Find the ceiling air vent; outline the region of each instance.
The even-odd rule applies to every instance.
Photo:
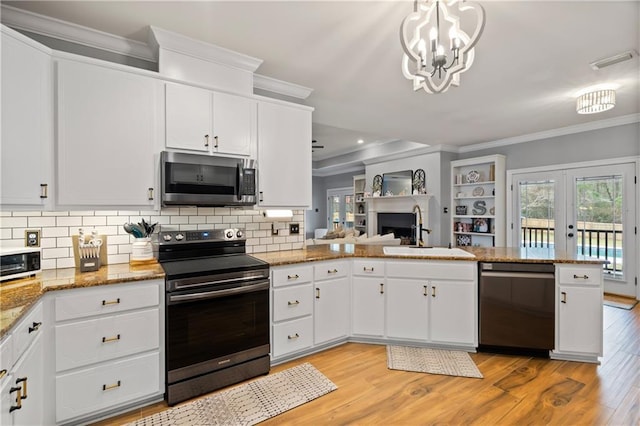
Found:
[[[629,50],[615,55],[592,62],[590,65],[592,69],[597,70],[619,63],[633,58],[639,54],[633,50]]]

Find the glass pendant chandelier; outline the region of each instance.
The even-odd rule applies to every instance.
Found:
[[[402,60],[402,70],[405,77],[413,81],[413,88],[416,92],[421,88],[431,94],[445,92],[453,85],[458,87],[461,73],[469,69],[474,59],[474,47],[483,31],[485,22],[484,10],[480,5],[462,0],[415,0],[415,11],[404,19],[401,26],[401,43],[405,53]],[[460,27],[460,15],[455,12],[463,13],[469,11],[475,12],[476,24],[471,36]],[[448,44],[448,50],[444,49]]]

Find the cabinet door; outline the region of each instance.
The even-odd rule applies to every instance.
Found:
[[[212,150],[216,153],[223,153],[249,156],[255,151],[254,147],[256,139],[256,101],[246,98],[229,94],[221,93],[214,93],[213,98],[213,133]]]
[[[31,206],[38,208],[45,206],[44,189],[41,185],[50,185],[53,135],[52,126],[52,63],[49,54],[43,49],[35,47],[35,42],[27,42],[23,36],[3,27],[1,41],[1,133],[0,156],[0,204]]]
[[[426,280],[397,279],[387,279],[387,336],[391,338],[404,338],[422,340],[428,340],[428,317],[427,313],[428,303],[428,288]]]
[[[258,107],[258,156],[259,188],[260,196],[259,203],[261,207],[295,207],[310,208],[311,201],[311,112],[303,109],[265,102],[259,102]]]
[[[58,184],[57,201],[60,206],[153,206],[155,179],[156,149],[161,127],[160,119],[162,84],[155,79],[97,65],[65,61],[58,61]]]
[[[166,148],[172,148],[208,152],[213,141],[212,130],[212,91],[184,85],[167,83],[165,87],[166,131]]]
[[[461,282],[430,280],[429,285],[429,298],[430,302],[429,311],[430,339],[435,342],[456,343],[462,344],[475,345],[477,340],[476,334],[477,307],[474,282]]]
[[[363,277],[355,276],[352,280],[353,299],[352,300],[352,334],[376,336],[384,336],[385,291],[384,278],[378,277]]]
[[[348,278],[341,278],[339,279],[331,280],[315,283],[314,292],[315,301],[314,324],[314,343],[319,344],[342,337],[348,336],[349,330],[349,282]]]
[[[558,298],[558,325],[557,350],[561,352],[573,352],[593,354],[602,354],[602,314],[602,289],[598,287],[582,287],[560,286]]]
[[[25,397],[21,402],[23,407],[13,412],[13,423],[17,425],[40,425],[45,424],[43,416],[44,398],[44,393],[43,388],[44,384],[43,353],[43,341],[41,337],[38,337],[15,366],[12,381],[12,386],[22,386],[22,396]],[[26,396],[24,390],[27,389]]]

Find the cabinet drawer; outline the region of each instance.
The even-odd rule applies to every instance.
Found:
[[[273,290],[273,321],[276,322],[312,314],[313,307],[313,290],[311,284],[281,288]]]
[[[346,261],[335,262],[330,262],[322,263],[314,265],[314,279],[319,280],[330,279],[347,276],[348,272],[348,262]]]
[[[56,371],[61,371],[159,348],[159,308],[143,311],[93,319],[56,326]]]
[[[141,356],[107,364],[96,368],[90,368],[66,374],[56,376],[56,421],[61,422],[70,419],[116,406],[120,404],[127,403],[135,399],[160,393],[159,353],[155,352]]]
[[[378,260],[353,260],[353,275],[364,276],[375,276],[380,277],[384,276],[385,270],[385,262]]]
[[[565,267],[567,266],[558,266],[559,280],[561,284],[597,285],[602,284],[602,267],[599,265],[593,267],[575,266]]]
[[[60,321],[85,317],[102,314],[110,314],[133,309],[158,306],[159,302],[159,280],[152,283],[146,284],[142,283],[129,286],[121,286],[117,285],[91,289],[81,289],[82,291],[55,297],[55,321]]]
[[[300,319],[278,324],[273,326],[273,358],[277,358],[281,356],[311,347],[313,340],[313,319],[310,317]]]
[[[36,337],[43,332],[43,313],[42,304],[38,303],[17,326],[13,328],[12,334],[13,344],[13,362],[17,361],[18,359]]]
[[[436,261],[428,261],[426,260],[417,262],[413,261],[388,261],[386,267],[387,277],[410,278],[415,278],[455,280],[474,280],[477,274],[477,262],[444,261],[440,262]]]
[[[303,283],[312,281],[313,277],[313,267],[310,265],[297,265],[299,266],[284,267],[272,268],[273,276],[273,287],[277,287],[286,285]]]

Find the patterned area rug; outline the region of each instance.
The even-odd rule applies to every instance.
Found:
[[[389,369],[445,375],[456,376],[479,378],[484,378],[469,355],[465,352],[416,347],[396,346],[387,346],[387,361]]]
[[[144,418],[129,424],[129,426],[187,425],[192,426],[235,425],[253,425],[322,396],[336,389],[338,387],[310,364],[305,363],[298,366],[241,385]]]

